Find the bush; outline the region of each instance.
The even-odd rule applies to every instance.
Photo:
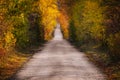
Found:
[[[120,31],[119,33],[113,34],[110,35],[108,39],[109,53],[110,56],[112,60],[117,61],[119,61],[120,57],[120,49],[119,51],[120,47]]]
[[[72,14],[71,18],[72,17],[71,19],[72,23],[73,23],[71,27],[73,28],[74,25],[75,30],[76,40],[81,44],[92,42],[89,40],[95,40],[93,41],[99,42],[105,38],[105,28],[103,24],[104,17],[103,13],[103,9],[104,8],[100,7],[100,2],[98,1],[91,0],[87,0],[83,1],[79,0],[73,7],[72,10]],[[72,34],[73,32],[71,31],[70,33]],[[73,38],[71,37],[73,40],[74,38],[73,36]]]
[[[28,47],[29,43],[29,33],[28,32],[29,28],[28,21],[25,17],[24,14],[22,14],[19,16],[14,18],[14,22],[15,20],[14,25],[14,32],[13,32],[15,36],[16,40],[16,47],[19,48],[24,48]]]

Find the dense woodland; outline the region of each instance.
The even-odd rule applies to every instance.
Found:
[[[106,50],[108,55],[110,56],[113,61],[119,61],[120,55],[119,49],[120,47],[120,41],[119,43],[120,37],[119,38],[120,32],[120,2],[116,0],[97,0],[74,0],[76,1],[70,0],[66,0],[68,1],[61,1],[62,7],[61,11],[66,11],[68,18],[65,18],[68,20],[69,24],[69,39],[74,42],[77,43],[78,46],[81,46],[87,44],[87,45],[91,44],[96,45],[96,48],[101,48],[102,50],[104,49]],[[63,9],[65,10],[62,10]]]
[[[69,30],[69,33],[64,33],[64,35],[69,34],[69,41],[76,46],[77,46],[77,48],[84,52],[88,55],[89,59],[99,66],[99,67],[103,69],[103,73],[104,72],[108,75],[109,79],[107,80],[119,80],[120,78],[120,1],[118,0],[64,0],[60,0],[61,6],[61,7],[60,11],[65,13],[64,14],[68,17],[65,17],[68,23],[69,21],[68,28],[66,27],[67,30]]]
[[[40,44],[52,39],[55,27],[57,23],[61,23],[61,29],[65,39],[69,40],[72,43],[83,51],[87,53],[87,51],[92,52],[96,52],[97,55],[102,55],[102,56],[107,62],[106,57],[107,56],[109,60],[106,64],[107,65],[111,64],[119,66],[114,70],[119,71],[120,71],[120,66],[116,64],[120,64],[120,1],[118,0],[0,0],[0,75],[0,79],[5,79],[9,77],[9,75],[13,73],[12,71],[8,70],[9,69],[11,69],[15,66],[12,64],[19,64],[19,61],[24,62],[26,59],[24,53],[24,51],[28,50],[32,47],[35,46],[39,46]],[[117,80],[120,75],[120,72],[117,72],[117,74],[108,77],[112,80]],[[7,67],[8,73],[4,73],[3,69],[5,71]],[[5,76],[5,78],[1,77],[1,76]]]

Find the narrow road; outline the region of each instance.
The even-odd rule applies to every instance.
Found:
[[[74,46],[70,45],[70,43],[63,39],[62,34],[60,30],[60,25],[58,24],[54,34],[55,36],[52,40],[47,43],[42,51],[36,53],[23,67],[16,75],[16,76],[15,80],[105,80],[107,79],[104,79],[104,75],[100,72],[100,70],[91,63],[85,55],[84,53],[80,52],[76,49],[75,50]]]

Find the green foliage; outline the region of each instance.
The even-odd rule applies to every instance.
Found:
[[[99,2],[95,1],[86,1],[85,4],[86,5],[84,9],[83,16],[83,25],[88,27],[86,28],[88,29],[89,27],[89,30],[88,30],[91,36],[92,37],[96,39],[102,39],[104,36],[104,25],[102,25],[103,23],[104,15],[102,14],[103,12],[102,7],[98,6],[101,4]]]
[[[103,9],[99,6],[101,4],[97,1],[87,0],[85,1],[80,1],[76,3],[72,9],[72,21],[74,22],[74,26],[76,27],[73,27],[77,30],[75,32],[76,36],[76,40],[80,42],[81,43],[85,43],[90,41],[91,40],[99,41],[103,39],[104,39],[105,35],[104,34],[104,30],[105,32],[103,23],[104,15],[101,13],[103,13]],[[73,33],[72,31],[71,33]]]
[[[120,2],[118,0],[114,0],[113,2],[113,0],[109,0],[109,2],[106,2],[106,0],[103,2],[105,3],[104,6],[106,6],[106,12],[105,10],[106,16],[106,27],[107,25],[106,30],[106,36],[107,34],[106,40],[109,42],[107,43],[109,48],[109,53],[108,53],[112,60],[118,62],[120,61],[120,51],[119,53],[120,45],[119,47],[120,43],[120,35],[119,37],[120,33],[120,4],[119,6]]]
[[[0,47],[2,48],[9,49],[11,46],[12,48],[17,47],[19,49],[23,49],[38,43],[43,42],[43,40],[48,40],[52,38],[52,34],[56,25],[56,18],[58,17],[59,13],[57,5],[57,0],[50,0],[52,1],[44,0],[1,0],[0,3],[0,24],[1,22],[2,26],[0,26],[0,32],[1,30],[0,37]]]
[[[70,31],[69,35],[70,41],[76,41],[76,33],[75,35],[76,29],[74,25],[74,22],[72,21],[70,22],[69,33]]]
[[[75,41],[77,44],[82,46],[90,44],[94,44],[94,46],[98,46],[96,48],[104,49],[105,51],[109,52],[108,54],[111,58],[114,62],[114,60],[117,61],[118,59],[118,62],[120,57],[119,50],[120,46],[116,44],[119,44],[120,36],[118,36],[120,31],[120,8],[119,1],[115,0],[114,1],[112,0],[106,1],[108,0],[83,0],[76,0],[78,1],[73,1],[72,5],[67,5],[69,14],[68,14],[70,18],[70,23],[69,21],[70,26],[69,30],[70,36],[70,40]]]
[[[38,6],[39,1],[29,0],[4,0],[0,1],[0,22],[2,25],[0,27],[0,47],[6,50],[8,49],[8,50],[12,48],[17,47],[19,49],[25,48],[24,49],[31,45],[31,46],[37,43],[38,43],[43,40],[43,37],[42,36],[44,35],[42,30],[43,30],[40,25],[41,25],[40,20],[41,16],[39,10],[38,12],[39,4]],[[33,30],[34,31],[30,30],[33,26],[34,25],[38,25],[34,27],[37,27],[37,30],[33,29]],[[32,15],[30,14],[36,14],[38,15],[34,15],[32,19],[30,21],[29,17]],[[34,40],[32,39],[36,39],[36,41]],[[37,9],[36,7],[37,5]]]
[[[4,55],[8,56],[9,51],[10,51],[16,48],[21,49],[25,49],[34,45],[37,45],[45,40],[49,40],[53,37],[52,35],[58,19],[59,23],[60,21],[62,31],[65,39],[69,39],[74,42],[79,46],[85,47],[89,45],[93,45],[89,47],[91,48],[89,49],[93,48],[96,49],[100,47],[101,51],[105,48],[112,61],[120,62],[120,50],[119,52],[120,47],[120,1],[118,0],[0,0],[0,58],[3,58]]]
[[[109,54],[112,60],[113,58],[114,61],[118,61],[120,58],[120,49],[119,51],[120,45],[120,31],[119,33],[111,34],[107,40],[108,40],[108,44],[110,52],[109,50]]]
[[[27,19],[25,19],[24,14],[22,14],[19,16],[14,18],[15,23],[14,24],[14,32],[13,32],[15,36],[16,40],[16,47],[22,48],[26,48],[27,47],[29,42],[29,38],[28,33],[29,27]]]

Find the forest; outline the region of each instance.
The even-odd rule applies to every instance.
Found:
[[[27,61],[29,57],[33,55],[32,50],[33,48],[37,48],[54,37],[53,35],[55,27],[57,23],[60,23],[62,32],[65,39],[75,46],[87,55],[92,62],[93,62],[102,69],[104,73],[108,75],[108,80],[119,80],[120,78],[120,1],[118,0],[0,0],[0,80],[4,80],[9,78],[15,73],[17,69],[21,67],[23,63]]]

